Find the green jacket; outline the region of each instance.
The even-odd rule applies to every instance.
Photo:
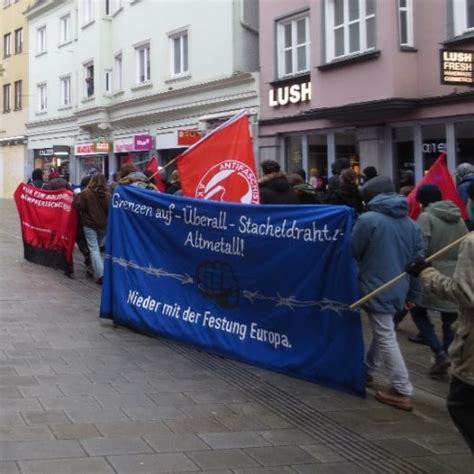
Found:
[[[432,267],[427,268],[421,272],[420,278],[431,291],[439,296],[450,300],[458,305],[459,313],[457,321],[454,323],[455,337],[449,349],[449,353],[452,364],[452,374],[463,382],[474,386],[474,263],[474,232],[471,232],[460,245],[457,264],[455,270],[454,275],[450,277],[442,274]]]
[[[461,237],[467,233],[467,229],[459,209],[452,201],[446,200],[436,202],[428,205],[420,215],[417,221],[421,229],[425,245],[425,256],[428,257],[447,245]],[[430,309],[446,312],[457,312],[457,305],[435,294],[428,289],[424,289],[422,300],[420,306]],[[448,276],[453,276],[455,269],[458,256],[458,249],[454,248],[432,262],[433,267],[442,273]]]

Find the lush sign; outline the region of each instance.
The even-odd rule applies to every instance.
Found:
[[[473,73],[474,69],[474,51],[461,51],[445,50],[441,50],[441,84],[458,85],[470,85],[474,83],[474,77]]]

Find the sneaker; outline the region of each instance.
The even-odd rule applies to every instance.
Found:
[[[442,351],[435,355],[435,360],[434,364],[430,368],[428,372],[430,376],[437,376],[446,374],[448,369],[450,365],[450,362],[445,352]]]
[[[413,336],[408,336],[407,339],[411,342],[419,344],[428,345],[429,345],[428,341],[419,333],[417,335]]]
[[[400,393],[393,388],[391,388],[387,391],[376,391],[375,398],[380,402],[394,407],[406,411],[412,411],[413,407],[410,396],[404,395]]]

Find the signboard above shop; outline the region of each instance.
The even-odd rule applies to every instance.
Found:
[[[114,153],[123,153],[134,152],[149,151],[153,149],[153,137],[147,134],[133,135],[132,137],[114,140]]]
[[[474,77],[473,73],[474,69],[474,51],[443,49],[440,51],[441,71],[441,83],[447,85],[457,85],[472,86],[474,83]]]
[[[99,142],[97,143],[88,143],[80,144],[75,146],[75,155],[79,156],[82,155],[106,154],[109,152],[110,146],[109,142]]]

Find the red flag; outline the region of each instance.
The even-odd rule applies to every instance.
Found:
[[[161,177],[159,173],[159,169],[157,159],[154,155],[146,164],[144,168],[144,172],[147,171],[153,173],[153,182],[160,192],[164,192],[165,188],[165,185],[161,178]]]
[[[242,111],[197,142],[177,158],[177,163],[183,195],[193,197],[211,200],[259,204],[259,189],[256,174],[252,142],[249,131],[248,115],[247,111]]]
[[[61,269],[69,274],[73,272],[73,252],[76,238],[78,219],[77,212],[73,206],[73,192],[67,189],[53,190],[45,190],[21,183],[13,194],[20,218],[24,249],[24,258],[32,262]]]
[[[443,200],[450,200],[460,208],[463,219],[467,219],[466,207],[464,203],[457,192],[455,183],[447,167],[446,159],[447,157],[446,153],[442,153],[431,167],[427,173],[407,197],[409,205],[409,215],[412,219],[416,220],[421,211],[420,204],[416,199],[416,194],[419,187],[425,184],[432,184],[437,186],[441,191]]]

